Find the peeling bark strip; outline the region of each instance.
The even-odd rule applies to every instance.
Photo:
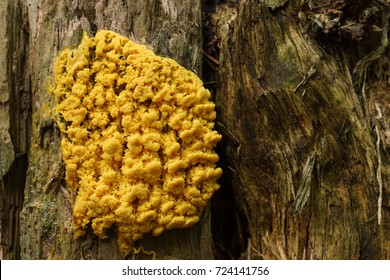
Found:
[[[303,208],[306,204],[310,194],[310,190],[312,178],[312,174],[316,156],[315,152],[314,154],[309,157],[304,166],[302,174],[302,178],[300,184],[298,188],[296,197],[294,199],[293,206],[296,214],[300,214]]]

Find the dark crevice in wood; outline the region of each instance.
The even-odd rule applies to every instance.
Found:
[[[29,79],[25,79],[26,67],[26,51],[28,43],[28,24],[24,9],[20,1],[8,1],[7,30],[8,30],[7,55],[7,79],[9,91],[9,132],[11,137],[14,153],[14,161],[10,168],[3,178],[1,185],[2,185],[1,233],[1,238],[3,254],[3,259],[20,259],[20,224],[19,215],[23,206],[26,175],[28,164],[27,154],[30,146],[31,118],[31,96]]]
[[[247,221],[245,216],[235,203],[236,199],[232,182],[234,176],[234,172],[228,164],[228,160],[223,156],[226,143],[229,142],[229,137],[228,132],[223,131],[223,127],[216,125],[216,129],[223,135],[224,140],[218,144],[216,151],[221,156],[218,165],[225,171],[219,181],[221,188],[212,196],[211,203],[212,231],[214,244],[215,256],[216,259],[237,259],[245,257],[244,252],[247,246],[249,235],[247,227]],[[214,1],[202,0],[202,11],[203,45],[202,53],[203,55],[203,61],[202,76],[205,87],[211,92],[213,101],[215,98],[217,88],[223,86],[217,80],[217,75],[219,63],[219,39],[211,18],[215,12],[217,5],[227,5],[234,7],[238,1]],[[216,121],[218,123],[218,114]]]

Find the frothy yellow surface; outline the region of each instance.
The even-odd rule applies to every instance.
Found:
[[[201,80],[193,73],[182,67],[173,60],[155,55],[152,51],[114,32],[101,30],[91,39],[85,33],[79,46],[75,49],[65,48],[55,59],[53,92],[57,101],[56,111],[63,136],[62,143],[63,158],[66,166],[66,180],[68,185],[77,195],[73,210],[75,237],[83,236],[89,224],[97,236],[105,239],[107,229],[114,227],[118,235],[118,240],[121,250],[126,253],[131,250],[133,242],[149,231],[157,236],[167,229],[189,227],[198,221],[201,212],[212,195],[219,187],[216,181],[223,171],[215,166],[219,156],[212,150],[222,137],[213,129],[216,115],[209,91],[204,88]]]

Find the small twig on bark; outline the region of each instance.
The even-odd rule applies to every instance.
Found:
[[[298,85],[297,85],[293,91],[295,93],[301,86],[305,85],[310,78],[315,74],[317,69],[313,66],[311,66],[311,67],[307,73],[302,79]]]

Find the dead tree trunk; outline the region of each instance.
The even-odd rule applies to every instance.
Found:
[[[29,39],[26,48],[28,53],[27,74],[30,78],[33,109],[31,144],[23,210],[21,216],[20,236],[21,240],[21,257],[25,259],[45,259],[49,258],[72,259],[110,259],[123,258],[117,248],[115,234],[111,234],[106,240],[99,240],[91,233],[75,241],[72,236],[71,209],[65,198],[68,194],[62,177],[63,173],[59,148],[60,136],[52,118],[53,98],[47,94],[47,84],[52,74],[53,59],[62,48],[79,44],[83,30],[92,35],[99,29],[108,29],[119,33],[140,43],[149,45],[157,54],[172,57],[187,68],[200,73],[201,59],[200,52],[202,43],[200,1],[63,1],[28,1],[28,5],[22,7],[28,11]],[[158,258],[177,258],[186,259],[213,258],[211,234],[209,232],[209,216],[206,211],[201,222],[194,227],[183,230],[173,230],[163,234],[158,238],[146,237],[136,245],[146,249],[155,251]]]
[[[225,174],[224,189],[232,188],[238,209],[242,212],[240,236],[246,236],[239,252],[246,248],[244,256],[249,258],[284,259],[390,259],[389,142],[388,134],[389,98],[388,24],[389,6],[383,1],[354,1],[241,1],[237,4],[218,4],[209,21],[214,31],[214,40],[220,40],[219,49],[214,49],[215,55],[219,52],[216,92],[220,130],[225,138],[221,153]]]
[[[25,17],[26,10],[21,7],[19,1],[1,1],[0,12],[2,26],[0,44],[2,50],[0,56],[0,74],[1,78],[0,87],[0,205],[1,218],[0,223],[0,259],[20,259],[19,229],[20,225],[19,215],[22,207],[26,174],[28,162],[27,155],[29,148],[29,140],[31,127],[30,108],[29,80],[25,66],[27,56],[26,43],[28,39],[28,32]]]
[[[63,47],[77,45],[84,30],[92,36],[100,29],[108,29],[149,46],[158,54],[173,58],[188,69],[200,74],[213,93],[217,108],[217,128],[224,137],[218,148],[224,174],[220,181],[221,187],[200,222],[192,228],[168,231],[157,237],[145,236],[137,245],[156,252],[158,258],[197,259],[224,258],[279,259],[390,259],[390,240],[389,79],[389,54],[388,39],[389,7],[387,1],[293,1],[283,0],[199,1],[159,0],[87,1],[7,0],[0,4],[2,27],[0,45],[4,51],[0,55],[2,80],[0,84],[0,158],[1,259],[123,259],[118,249],[115,234],[111,233],[107,239],[100,240],[91,232],[75,241],[72,234],[71,207],[68,202],[60,149],[60,133],[52,117],[53,97],[48,94],[47,85],[52,76],[53,59]],[[139,258],[151,257],[140,253]],[[202,66],[202,53],[206,63]]]

